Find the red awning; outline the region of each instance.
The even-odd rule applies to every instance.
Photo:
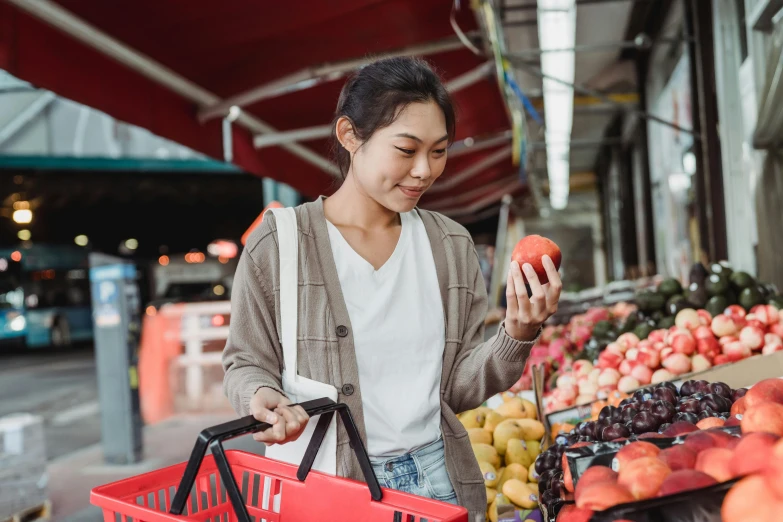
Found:
[[[235,0],[227,2],[137,0],[133,2],[107,2],[92,0],[8,0],[0,5],[0,67],[20,78],[216,158],[224,158],[222,119],[227,113],[224,102],[242,94],[266,89],[265,98],[246,104],[232,126],[233,161],[248,172],[286,182],[310,198],[330,191],[333,179],[328,173],[329,149],[326,139],[320,138],[282,146],[254,147],[254,135],[321,127],[330,122],[344,75],[302,83],[314,67],[324,72],[345,70],[344,62],[409,48],[421,49],[447,80],[461,80],[487,62],[459,43],[449,20],[451,0],[369,0],[274,2]],[[486,67],[480,79],[454,93],[459,112],[458,139],[479,140],[505,133],[492,147],[450,158],[447,170],[424,203],[443,210],[484,208],[500,201],[499,192],[521,191],[511,159],[508,118],[491,65]],[[456,20],[467,34],[477,30],[475,16],[464,5]],[[269,90],[298,80],[297,91],[269,96]],[[209,107],[222,109],[210,118]]]

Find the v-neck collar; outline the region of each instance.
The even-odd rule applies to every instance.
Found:
[[[377,269],[366,259],[357,252],[345,238],[339,228],[325,218],[327,226],[327,232],[332,231],[336,234],[329,234],[330,239],[334,236],[342,244],[343,248],[350,252],[350,256],[362,267],[374,276],[378,277],[382,276],[396,265],[407,250],[410,243],[411,233],[411,216],[408,213],[400,214],[401,228],[400,234],[392,254],[388,257],[381,267]]]
[[[337,324],[349,326],[350,320],[347,307],[340,283],[332,249],[323,208],[324,196],[320,196],[317,200],[304,206],[307,211],[307,227],[315,242],[319,263],[323,272],[325,288],[327,293],[329,304]],[[432,214],[427,212],[419,212],[431,244],[446,322],[447,335],[451,334],[449,330],[458,326],[449,324],[447,311],[449,276],[449,272],[447,264],[447,256],[444,243],[444,232]]]

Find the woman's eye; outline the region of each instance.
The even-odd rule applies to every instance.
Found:
[[[411,149],[409,149],[398,147],[394,147],[396,148],[402,152],[409,155],[413,155],[415,151]]]
[[[446,151],[446,149],[438,149],[434,151],[434,152],[439,155],[444,154]]]

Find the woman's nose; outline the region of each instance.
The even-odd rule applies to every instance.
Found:
[[[423,155],[422,157],[418,158],[413,167],[411,174],[414,177],[420,179],[428,179],[432,174],[432,170],[429,163],[429,158]]]

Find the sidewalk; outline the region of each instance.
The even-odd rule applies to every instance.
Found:
[[[144,428],[144,461],[130,466],[105,465],[100,445],[92,446],[57,459],[49,463],[49,497],[52,504],[52,522],[103,522],[102,511],[89,503],[89,491],[94,487],[188,460],[188,458],[199,432],[204,428],[235,419],[231,413],[178,416]],[[255,442],[249,435],[226,443],[226,448],[262,453],[264,446]]]

